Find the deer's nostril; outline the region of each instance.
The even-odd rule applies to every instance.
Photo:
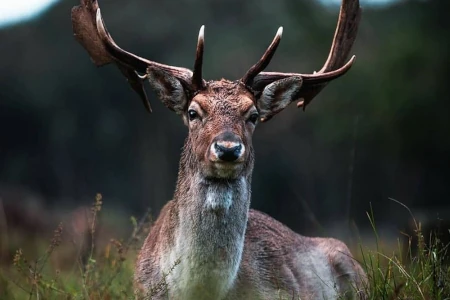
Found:
[[[215,151],[217,155],[217,156],[220,160],[228,162],[232,162],[238,159],[241,155],[242,146],[240,143],[230,142],[216,142],[214,145]]]

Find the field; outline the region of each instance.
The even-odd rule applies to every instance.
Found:
[[[101,195],[97,195],[92,207],[74,214],[68,225],[63,223],[59,224],[48,239],[39,237],[35,240],[10,238],[9,247],[5,247],[12,255],[3,254],[0,272],[0,299],[134,299],[133,282],[133,265],[139,248],[151,225],[150,212],[138,220],[134,217],[129,218],[127,222],[122,222],[119,227],[127,229],[122,231],[108,231],[107,226],[100,223],[103,203]],[[449,229],[437,227],[430,231],[424,229],[411,213],[411,218],[414,228],[415,235],[406,237],[400,233],[396,245],[386,242],[378,235],[375,214],[368,211],[367,216],[372,226],[374,243],[366,246],[363,241],[351,249],[357,260],[362,264],[368,275],[369,281],[367,288],[368,299],[450,299],[450,268],[448,256],[448,245],[443,242],[449,236]],[[154,292],[166,288],[164,281],[154,284]],[[110,237],[115,234],[129,236],[125,239],[115,239]],[[152,299],[149,294],[145,299]]]

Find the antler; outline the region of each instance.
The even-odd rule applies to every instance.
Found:
[[[171,66],[151,61],[126,51],[119,47],[114,41],[106,29],[97,0],[81,0],[81,5],[72,8],[72,20],[73,30],[75,37],[82,46],[86,49],[94,63],[98,66],[102,66],[109,63],[115,63],[120,70],[127,79],[131,86],[140,96],[147,110],[151,113],[151,107],[148,101],[142,82],[152,70],[157,70],[172,76],[179,80],[183,87],[192,92],[200,90],[205,87],[205,83],[202,77],[202,66],[204,42],[204,26],[200,30],[193,73],[190,69]],[[145,73],[144,77],[138,74]]]
[[[312,74],[289,73],[273,72],[262,72],[252,78],[248,75],[252,69],[256,69],[255,66],[251,68],[243,78],[243,82],[252,87],[255,92],[261,92],[266,86],[275,81],[290,77],[300,77],[303,81],[300,93],[291,101],[300,100],[296,106],[305,108],[318,93],[331,81],[345,74],[350,68],[354,62],[355,56],[345,63],[356,37],[361,14],[359,0],[342,0],[338,22],[330,52],[327,60],[321,70]],[[264,55],[260,62],[266,57],[270,59],[273,54],[267,55],[278,36],[278,34],[274,41]],[[267,64],[260,63],[264,68]],[[275,49],[279,42],[278,38]]]
[[[281,40],[283,29],[284,28],[280,26],[272,42],[259,61],[248,70],[246,74],[242,77],[241,81],[247,86],[251,86],[255,77],[268,66]]]

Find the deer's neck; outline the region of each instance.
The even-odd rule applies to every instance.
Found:
[[[178,181],[175,197],[178,219],[178,227],[175,231],[173,247],[170,251],[168,264],[178,260],[178,264],[173,269],[173,273],[169,276],[175,293],[182,292],[186,299],[201,299],[205,296],[209,299],[221,299],[229,290],[235,281],[240,264],[243,250],[250,199],[250,176],[242,176],[232,180],[224,180],[206,179],[198,172],[180,169],[180,177]],[[171,289],[169,282],[169,294]]]

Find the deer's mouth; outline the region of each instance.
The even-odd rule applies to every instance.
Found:
[[[231,162],[221,161],[213,161],[212,163],[214,166],[215,167],[219,169],[231,169],[236,168],[242,165],[243,163],[243,161],[235,161]]]
[[[235,161],[231,162],[221,161],[211,161],[210,169],[208,173],[210,173],[209,175],[216,178],[232,179],[238,177],[241,173],[243,169],[244,162],[242,161]]]

